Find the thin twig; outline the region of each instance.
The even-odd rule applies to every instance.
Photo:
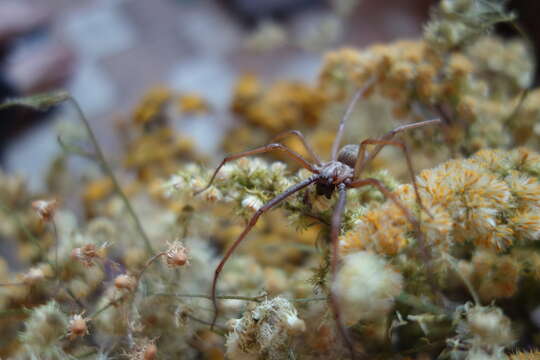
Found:
[[[227,330],[227,328],[225,326],[217,324],[213,324],[209,322],[198,318],[188,313],[183,313],[182,315],[187,317],[195,321],[208,326],[213,325],[221,330],[226,332]]]
[[[479,297],[476,292],[473,286],[469,280],[457,267],[457,265],[453,259],[449,256],[445,257],[445,258],[451,266],[451,267],[454,271],[461,279],[467,288],[473,300],[476,305],[480,306],[481,304]]]
[[[150,241],[142,225],[129,200],[121,188],[119,183],[112,169],[106,160],[101,148],[91,127],[79,104],[71,95],[68,99],[74,106],[86,129],[96,153],[98,161],[111,180],[116,191],[121,198],[124,204],[136,226],[138,231],[144,242],[146,248],[149,253],[154,253],[154,251]]]
[[[68,295],[70,295],[70,296],[81,309],[85,309],[86,308],[84,304],[77,298],[71,289],[67,286],[65,286],[65,289]]]
[[[296,298],[288,299],[289,301],[294,302],[302,303],[306,302],[317,301],[324,301],[328,300],[328,297],[309,297],[307,298]]]
[[[99,315],[110,307],[116,304],[121,301],[123,301],[125,297],[129,294],[125,294],[116,299],[111,300],[105,305],[99,309],[95,311],[90,315],[87,317],[90,319],[94,319]]]
[[[426,312],[441,315],[448,315],[448,312],[444,310],[444,309],[423,300],[413,295],[403,292],[395,298],[396,301],[401,303],[412,307],[423,312]]]
[[[150,258],[145,264],[142,269],[136,276],[137,283],[137,287],[136,288],[138,287],[138,284],[141,278],[144,273],[152,263],[160,257],[166,254],[165,252],[160,252]]]
[[[221,295],[216,297],[216,299],[225,300],[236,300],[256,302],[261,302],[268,296],[264,295],[253,297],[242,296],[230,295]],[[203,294],[185,294],[163,293],[154,293],[148,295],[161,296],[166,296],[184,298],[202,298],[212,300],[211,296]],[[328,297],[309,297],[307,298],[298,298],[286,299],[289,301],[302,303],[300,302],[323,301],[328,300]]]
[[[216,296],[217,299],[226,300],[236,300],[256,302],[260,302],[264,300],[264,297],[260,296],[254,297],[241,296],[229,295],[222,295],[220,296]],[[212,300],[211,296],[203,294],[185,294],[163,293],[153,293],[148,295],[159,296],[164,296],[184,298],[202,298]]]
[[[54,267],[55,271],[55,276],[58,277],[59,277],[58,255],[58,251],[59,241],[58,231],[55,220],[53,218],[51,222],[52,223],[53,231],[55,239],[55,263]]]

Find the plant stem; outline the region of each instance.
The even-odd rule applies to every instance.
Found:
[[[135,212],[129,200],[121,188],[117,179],[112,169],[106,160],[101,148],[91,127],[79,104],[71,95],[68,99],[74,106],[79,116],[83,122],[97,155],[97,159],[105,172],[111,180],[116,191],[121,198],[124,204],[136,226],[138,231],[144,242],[146,249],[149,253],[154,253],[151,243],[144,229],[143,228],[139,218]]]
[[[52,224],[55,240],[55,263],[54,267],[55,271],[55,276],[58,277],[59,277],[58,257],[58,252],[59,240],[58,231],[55,220],[53,218],[51,222]]]
[[[395,298],[396,301],[409,306],[421,311],[441,315],[448,315],[448,312],[441,308],[437,306],[427,302],[413,295],[402,292],[402,293]]]

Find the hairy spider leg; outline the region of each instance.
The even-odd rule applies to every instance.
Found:
[[[334,291],[334,285],[337,274],[337,266],[339,258],[339,245],[338,241],[340,226],[346,203],[346,188],[357,188],[370,185],[374,186],[380,190],[385,196],[396,204],[415,228],[419,231],[419,223],[410,212],[393,193],[390,192],[379,180],[371,178],[361,180],[355,181],[347,185],[343,183],[338,185],[339,196],[338,201],[333,213],[331,228],[331,238],[332,254],[331,265],[332,285],[330,288],[330,305],[333,311],[338,330],[345,341],[351,355],[352,359],[356,359],[356,353],[352,341],[344,324],[342,318],[338,299]]]
[[[407,208],[403,204],[398,197],[394,194],[380,181],[376,179],[372,178],[365,178],[367,179],[358,180],[351,183],[346,187],[351,188],[357,188],[370,185],[375,186],[384,196],[392,201],[401,211],[412,225],[417,228],[419,224],[418,221]]]
[[[346,203],[346,185],[342,183],[338,185],[338,188],[339,197],[334,209],[331,220],[331,226],[330,237],[332,250],[331,269],[331,278],[332,284],[329,295],[330,304],[338,330],[350,352],[352,359],[355,359],[356,355],[352,341],[347,330],[344,326],[339,305],[339,302],[332,288],[335,282],[337,271],[337,265],[339,258],[339,253],[338,241],[340,226]]]
[[[290,157],[300,165],[308,170],[313,173],[317,174],[319,172],[306,159],[299,154],[282,144],[278,143],[273,143],[251,150],[231,155],[225,157],[216,169],[208,183],[204,188],[194,192],[195,196],[201,193],[209,188],[212,184],[216,176],[221,168],[228,162],[244,157],[278,150],[283,151]]]
[[[304,135],[298,130],[290,130],[281,133],[276,136],[269,142],[274,143],[275,143],[284,138],[288,136],[295,136],[299,138],[299,139],[302,143],[304,147],[313,159],[317,165],[321,165],[321,161],[319,157],[311,146],[307,141]]]
[[[375,82],[375,77],[372,77],[359,89],[355,92],[351,100],[348,105],[343,117],[341,118],[336,136],[332,145],[332,156],[331,160],[336,161],[337,159],[339,148],[343,134],[346,122],[350,117],[357,102],[367,91]]]
[[[431,125],[442,124],[442,121],[439,119],[431,119],[433,120],[428,120],[399,126],[382,136],[379,140],[391,140],[393,137],[402,132],[422,127]],[[383,144],[379,144],[370,152],[368,157],[359,164],[357,161],[357,166],[355,166],[355,173],[359,173],[362,172],[366,165],[370,163],[373,158],[375,158],[385,145]]]
[[[384,194],[386,198],[390,199],[402,212],[413,226],[417,235],[421,250],[423,254],[425,260],[428,261],[431,257],[431,252],[426,243],[422,232],[420,227],[420,223],[412,214],[403,204],[395,194],[394,194],[382,184],[379,180],[371,178],[355,181],[348,185],[349,188],[356,188],[368,185],[372,185],[376,187]]]
[[[211,329],[213,329],[218,316],[218,309],[216,295],[216,289],[218,277],[227,261],[237,247],[249,232],[256,224],[261,215],[293,194],[313,183],[319,179],[321,175],[313,175],[310,177],[297,184],[290,187],[281,194],[278,195],[266,203],[260,208],[256,212],[249,221],[246,227],[234,243],[227,251],[215,270],[213,281],[212,283],[211,296],[214,308],[214,315],[211,324]]]
[[[425,211],[432,219],[433,217],[429,211],[424,205],[422,201],[419,193],[414,170],[407,145],[403,141],[397,140],[387,140],[371,139],[367,139],[362,141],[359,147],[357,159],[354,170],[354,180],[358,179],[360,175],[360,171],[364,168],[361,168],[362,162],[365,158],[366,148],[369,145],[394,146],[399,148],[403,151],[406,161],[412,184],[415,192],[416,200],[421,209]]]

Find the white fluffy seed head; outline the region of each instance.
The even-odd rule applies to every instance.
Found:
[[[373,320],[385,315],[390,311],[393,305],[393,299],[402,291],[403,283],[402,276],[391,269],[382,258],[377,255],[370,252],[359,252],[348,255],[344,257],[342,266],[338,272],[333,288],[334,293],[338,296],[343,316],[347,325],[352,325],[361,320]]]
[[[282,359],[287,357],[288,349],[288,345],[291,337],[305,330],[305,324],[303,320],[299,318],[296,310],[292,304],[284,298],[278,296],[272,299],[261,302],[258,306],[251,310],[246,311],[241,319],[237,319],[229,322],[230,331],[227,337],[226,345],[228,358],[247,360],[262,358],[269,359]]]
[[[513,338],[510,319],[504,315],[500,309],[495,307],[483,307],[477,306],[471,308],[467,313],[467,324],[471,334],[473,335],[477,344],[481,345],[502,346],[506,346],[512,343]]]
[[[242,201],[242,206],[251,209],[252,211],[256,211],[263,206],[263,202],[257,197],[253,195],[247,195]]]

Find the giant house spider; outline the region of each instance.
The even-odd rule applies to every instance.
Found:
[[[339,124],[338,130],[332,146],[331,160],[326,162],[321,160],[300,131],[294,130],[287,131],[278,135],[267,145],[225,157],[216,169],[208,183],[204,188],[195,192],[195,196],[210,187],[222,166],[231,161],[247,156],[261,154],[273,151],[281,151],[301,166],[311,172],[312,176],[292,186],[266,203],[256,211],[241,234],[227,251],[215,270],[211,291],[211,297],[214,309],[213,326],[217,320],[218,310],[216,295],[216,287],[219,276],[225,264],[238,246],[256,224],[260,216],[292,195],[312,184],[316,185],[317,195],[323,195],[330,198],[337,189],[338,197],[331,219],[330,242],[332,250],[331,263],[331,282],[335,281],[339,257],[338,250],[338,236],[346,203],[347,189],[357,188],[370,185],[375,187],[396,205],[413,226],[420,246],[424,252],[429,251],[424,244],[419,222],[416,218],[402,203],[399,199],[378,180],[373,178],[362,179],[361,175],[363,171],[385,146],[395,146],[403,151],[414,188],[416,199],[419,206],[429,214],[421,202],[408,149],[405,143],[393,138],[398,134],[404,131],[442,123],[439,119],[423,121],[399,126],[378,139],[366,139],[357,144],[348,144],[339,149],[346,122],[351,115],[356,103],[374,83],[373,78],[361,88],[355,92]],[[333,312],[338,330],[354,358],[355,353],[352,341],[343,323],[338,303],[338,299],[331,285],[329,291],[330,306]],[[298,138],[314,162],[310,162],[301,155],[279,142],[277,142],[289,136],[294,136]],[[366,148],[370,145],[375,145],[374,149],[368,153]]]

